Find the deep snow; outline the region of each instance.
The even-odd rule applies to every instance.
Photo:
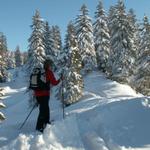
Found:
[[[17,76],[15,71],[15,79],[7,84],[1,84],[4,89],[3,103],[7,106],[1,111],[6,115],[6,120],[0,124],[0,150],[150,150],[150,111],[149,98],[137,93],[127,85],[123,85],[111,80],[107,79],[104,74],[97,72],[93,72],[84,78],[84,94],[81,101],[66,108],[65,109],[65,119],[63,119],[61,103],[55,97],[55,91],[56,87],[54,88],[50,99],[51,115],[51,119],[55,119],[53,125],[48,125],[43,134],[35,132],[35,126],[38,113],[38,108],[34,110],[24,126],[21,130],[19,128],[31,109],[28,106],[28,93],[26,93],[26,85],[24,73],[18,69]]]

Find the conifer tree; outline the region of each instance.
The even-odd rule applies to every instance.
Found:
[[[48,22],[46,22],[44,28],[45,26],[44,33],[44,37],[45,51],[46,55],[51,55],[52,57],[53,54],[51,46],[51,43],[54,41],[52,41],[50,33],[52,33],[50,31],[50,27]]]
[[[44,36],[44,24],[43,20],[40,16],[39,10],[38,12],[36,9],[36,12],[32,19],[33,20],[33,24],[31,25],[32,31],[32,33],[28,41],[29,41],[28,58],[27,63],[27,67],[29,72],[31,71],[33,67],[39,64],[42,65],[45,58],[45,53]]]
[[[111,58],[110,65],[112,69],[112,73],[111,75],[113,79],[122,82],[129,82],[128,80],[129,78],[132,74],[132,68],[134,64],[135,60],[135,52],[136,52],[134,35],[135,35],[131,22],[129,22],[128,17],[125,11],[125,8],[123,0],[119,0],[116,6],[115,7],[111,7],[111,13],[109,22],[109,26],[111,35],[111,49],[112,47],[111,55],[112,53]]]
[[[135,33],[134,38],[135,51],[134,55],[135,59],[134,63],[132,67],[132,74],[130,78],[130,82],[129,83],[131,87],[135,89],[135,86],[133,85],[135,77],[137,72],[136,73],[137,68],[139,55],[140,43],[141,40],[139,40],[143,38],[139,36],[141,35],[140,33],[140,29],[141,31],[139,23],[137,23],[137,21],[135,13],[133,9],[129,9],[128,15],[128,19],[132,26],[133,32]]]
[[[138,59],[137,63],[137,67],[136,74],[135,76],[133,85],[134,85],[137,91],[143,93],[145,95],[146,95],[150,96],[150,24],[147,16],[144,16],[144,20],[143,27],[141,35],[140,50]]]
[[[58,26],[56,25],[54,26],[51,27],[51,28],[47,26],[45,30],[45,37],[48,45],[49,51],[47,48],[46,53],[46,55],[48,55],[54,63],[52,67],[55,69],[53,70],[56,70],[59,62],[61,60],[57,60],[61,57],[59,57],[60,55],[61,50],[62,52],[62,44],[60,30]]]
[[[15,52],[15,59],[16,67],[20,67],[22,64],[22,58],[20,50],[20,48],[21,47],[17,46]]]
[[[8,52],[7,47],[7,41],[5,36],[1,31],[0,36],[0,82],[5,82],[7,80],[8,76],[8,74],[6,70],[7,68],[7,62],[6,64],[7,60],[7,56],[6,58],[7,54],[7,50]]]
[[[62,48],[62,44],[60,30],[58,26],[52,26],[50,30],[50,47],[52,55],[56,57],[58,56]]]
[[[99,69],[104,71],[105,72],[107,71],[108,73],[108,61],[110,50],[110,35],[108,25],[108,17],[106,15],[105,11],[103,7],[102,1],[99,1],[99,3],[97,7],[97,11],[95,13],[96,22],[95,20],[93,27],[94,25],[94,36],[95,48],[97,60],[97,64]]]
[[[2,55],[0,55],[0,82],[3,82],[4,77],[3,70],[5,64],[3,60]]]
[[[92,21],[90,17],[89,16],[88,12],[89,12],[85,4],[83,4],[80,10],[81,14],[77,16],[76,21],[76,31],[77,39],[79,44],[79,48],[80,54],[82,58],[83,69],[84,73],[91,71],[95,68],[96,64],[96,56],[94,43],[93,30]]]
[[[44,36],[44,40],[45,50],[46,56],[50,57],[53,62],[58,63],[56,62],[57,60],[58,53],[57,55],[58,51],[59,50],[56,50],[55,44],[56,42],[54,38],[55,35],[52,35],[55,33],[53,33],[55,30],[54,28],[52,33],[52,29],[49,27],[49,25],[47,21],[45,24]],[[54,63],[53,63],[51,67],[54,68],[56,67]]]
[[[32,71],[35,66],[42,67],[45,59],[45,53],[44,36],[44,22],[40,15],[40,13],[37,9],[35,13],[35,14],[32,19],[33,22],[31,26],[32,30],[31,36],[30,37],[28,41],[29,43],[28,56],[26,65],[28,78],[29,77]],[[34,99],[32,91],[30,89],[29,94],[29,107],[31,107],[36,104],[36,100]]]
[[[15,68],[16,67],[15,58],[15,53],[12,51],[8,51],[7,56],[7,68],[10,69]]]
[[[53,41],[53,49],[55,53],[56,57],[57,56],[59,52],[62,48],[62,46],[61,35],[59,26],[55,25],[56,26],[52,26],[51,33]]]
[[[131,25],[133,33],[134,41],[133,39],[134,43],[134,54],[133,52],[135,60],[137,60],[139,52],[140,42],[140,26],[137,22],[137,19],[133,9],[130,9],[128,13],[128,17],[127,15],[128,19],[128,21]],[[133,70],[135,70],[134,68]],[[135,62],[136,64],[136,61]]]
[[[7,46],[7,40],[5,35],[1,32],[0,33],[0,48],[1,52],[7,52],[8,51]]]
[[[23,52],[22,55],[23,60],[23,64],[26,64],[27,60],[28,54],[27,52]]]
[[[135,35],[134,39],[135,38],[134,42],[135,42],[136,53],[134,54],[136,55],[135,58],[137,56],[139,52],[137,51],[139,51],[140,41],[140,26],[138,22],[137,24],[137,18],[133,9],[129,9],[128,16],[128,20],[130,23],[132,27],[133,33],[134,31],[134,37]]]
[[[82,67],[81,64],[81,57],[79,52],[77,39],[76,37],[75,28],[72,22],[68,23],[67,32],[65,40],[65,45],[64,49],[65,53],[64,59],[66,60],[65,66],[63,72],[64,80],[62,81],[63,83],[63,87],[60,87],[63,88],[64,101],[65,105],[69,105],[80,100],[81,97],[83,92],[83,80],[81,74],[80,76],[80,71]],[[61,90],[63,89],[59,89]]]

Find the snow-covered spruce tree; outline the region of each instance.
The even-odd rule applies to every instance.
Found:
[[[48,22],[46,21],[44,28],[44,37],[45,51],[46,55],[52,55],[52,51],[51,46],[52,40],[50,34],[50,27]]]
[[[98,68],[104,72],[108,72],[108,61],[110,50],[110,35],[108,25],[108,16],[107,18],[104,8],[103,10],[103,6],[102,1],[99,1],[99,4],[97,6],[97,11],[95,13],[95,18],[96,20],[93,25],[94,29],[94,36],[95,48],[97,60],[97,64]]]
[[[7,41],[5,35],[2,33],[0,33],[0,82],[5,82],[7,80],[8,76],[8,74],[6,70],[7,68],[7,62],[6,64],[7,60],[7,56],[6,58],[7,54],[7,50],[8,52],[7,47]]]
[[[5,35],[1,32],[0,33],[0,49],[2,52],[6,52],[8,50],[7,47],[7,40]]]
[[[111,78],[120,82],[124,82],[122,83],[128,82],[129,78],[133,73],[133,71],[132,71],[135,60],[135,53],[136,51],[134,37],[135,39],[135,33],[131,23],[128,19],[128,17],[125,11],[125,8],[123,0],[119,0],[116,6],[115,7],[111,7],[111,13],[109,19],[109,26],[111,38],[111,47],[110,66],[112,71],[111,76]]]
[[[137,68],[136,73],[133,84],[138,92],[141,92],[142,94],[150,96],[150,24],[147,16],[144,16],[144,20],[143,27],[141,35],[140,49],[139,56],[137,63]]]
[[[52,53],[54,64],[55,62],[55,66],[58,66],[59,60],[58,61],[58,56],[59,56],[62,49],[62,43],[60,30],[59,26],[55,25],[54,27],[53,25],[50,31],[50,37],[51,45],[50,45],[53,55]],[[55,69],[57,69],[56,67]]]
[[[28,54],[27,52],[23,52],[22,55],[23,60],[23,64],[26,64],[27,60]]]
[[[5,76],[5,63],[3,59],[2,55],[0,55],[0,82],[4,82]]]
[[[82,58],[82,62],[83,68],[84,73],[86,73],[93,70],[96,66],[96,55],[94,43],[93,28],[91,18],[89,16],[88,12],[89,12],[85,4],[83,4],[80,10],[81,14],[77,16],[75,24],[77,39],[78,41],[80,54]]]
[[[42,66],[45,58],[45,53],[44,36],[44,22],[42,18],[41,19],[39,11],[36,10],[36,12],[32,19],[33,20],[33,24],[31,25],[32,31],[32,33],[28,41],[29,43],[28,56],[26,66],[28,74],[28,79],[30,75],[32,71],[32,69],[36,66]],[[30,89],[29,94],[29,107],[32,107],[36,102],[34,98],[33,97],[32,91]]]
[[[53,42],[53,48],[55,52],[56,50],[56,56],[58,52],[58,51],[62,49],[62,46],[61,35],[59,26],[55,25],[56,26],[52,26],[51,33],[51,35],[53,39],[54,44]]]
[[[34,66],[38,65],[42,65],[45,57],[45,53],[44,36],[44,24],[43,20],[40,16],[39,10],[38,12],[36,9],[36,12],[32,19],[33,20],[33,24],[31,25],[32,31],[32,33],[28,41],[29,43],[28,55],[27,64],[27,68],[29,72],[30,73]]]
[[[141,31],[139,23],[137,23],[137,19],[133,9],[129,9],[128,15],[128,19],[132,26],[133,30],[134,34],[135,33],[134,37],[135,35],[134,39],[135,45],[134,43],[135,49],[136,50],[134,54],[135,54],[135,61],[132,68],[132,75],[131,75],[129,83],[132,88],[135,89],[135,86],[133,85],[134,81],[133,81],[136,74],[136,70],[137,66],[138,62],[137,64],[139,56],[140,42],[142,38],[141,36],[140,38],[140,29]]]
[[[44,40],[45,50],[46,56],[49,56],[53,62],[56,62],[56,57],[57,59],[56,55],[57,57],[56,51],[54,47],[55,44],[53,43],[55,43],[54,38],[52,35],[52,32],[49,26],[48,22],[46,22],[44,28],[45,26],[44,33]],[[55,68],[55,65],[53,64],[52,68]]]
[[[17,67],[16,66],[15,59],[15,55],[13,51],[8,51],[7,56],[7,68],[10,69]]]
[[[22,64],[22,60],[23,62],[20,50],[20,48],[21,47],[17,46],[15,52],[15,59],[16,67],[20,67]]]
[[[129,9],[128,16],[128,20],[131,24],[134,34],[135,37],[134,38],[135,46],[134,44],[136,51],[135,55],[137,55],[135,57],[137,58],[138,57],[140,42],[140,38],[141,40],[140,35],[140,26],[138,22],[137,24],[137,18],[133,9]]]
[[[72,22],[71,21],[68,25],[67,30],[67,34],[66,34],[64,50],[65,52],[65,56],[66,64],[63,72],[64,78],[63,82],[62,80],[63,87],[60,88],[63,88],[64,102],[66,106],[78,101],[79,101],[82,95],[83,91],[83,80],[81,74],[80,76],[81,67],[82,69],[82,64],[81,57],[79,52],[77,39],[76,37],[75,28]]]

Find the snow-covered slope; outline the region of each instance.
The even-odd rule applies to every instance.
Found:
[[[35,126],[38,113],[38,109],[34,110],[27,122],[21,130],[18,129],[32,108],[28,109],[28,95],[25,91],[26,84],[22,77],[24,77],[23,72],[19,72],[16,80],[6,85],[5,90],[7,94],[3,97],[6,107],[3,111],[7,119],[0,126],[0,150],[74,150],[150,150],[150,119],[149,97],[145,97],[140,94],[138,94],[127,85],[123,85],[107,79],[101,72],[94,72],[85,77],[84,82],[85,85],[84,94],[81,101],[66,108],[65,109],[65,119],[63,119],[62,110],[60,102],[54,98],[54,89],[50,100],[51,114],[51,118],[55,120],[53,125],[48,125],[43,134],[35,132]]]

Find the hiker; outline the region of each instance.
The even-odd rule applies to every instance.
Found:
[[[49,106],[50,90],[50,84],[55,85],[59,84],[59,83],[61,79],[61,78],[58,80],[57,81],[51,69],[52,65],[53,62],[49,59],[46,59],[44,63],[44,67],[46,79],[46,83],[48,83],[48,85],[46,89],[44,90],[34,90],[34,94],[36,98],[37,102],[39,106],[39,113],[36,126],[36,130],[41,131],[39,132],[43,132],[43,131],[47,124],[51,124],[50,120],[48,119],[50,119]]]

